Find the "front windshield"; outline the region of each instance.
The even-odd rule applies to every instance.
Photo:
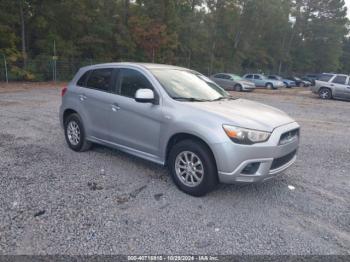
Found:
[[[197,72],[192,71],[183,69],[170,69],[152,69],[151,71],[158,80],[169,95],[171,97],[176,100],[209,101],[219,100],[221,99],[230,98],[230,95],[220,87],[208,78],[201,74]]]

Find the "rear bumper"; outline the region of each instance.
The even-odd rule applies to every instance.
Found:
[[[59,109],[59,119],[61,127],[64,128],[63,120],[63,116],[64,110],[62,104]]]
[[[320,86],[316,85],[315,85],[311,87],[311,91],[316,94],[319,92]]]
[[[247,146],[236,144],[230,141],[222,144],[218,144],[213,147],[214,155],[217,163],[219,179],[221,183],[246,183],[263,182],[276,176],[287,169],[296,161],[299,142],[299,137],[297,137],[288,143],[283,145],[279,145],[281,135],[289,131],[300,128],[298,124],[296,122],[277,128],[273,132],[268,142],[264,143]],[[250,166],[256,166],[252,170],[249,169]],[[248,173],[247,170],[253,171]]]

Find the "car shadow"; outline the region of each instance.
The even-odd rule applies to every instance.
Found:
[[[282,181],[278,176],[277,178],[269,180],[263,183],[247,184],[223,184],[219,183],[215,189],[203,198],[228,198],[232,199],[233,195],[234,196],[240,195],[240,197],[256,198],[261,197],[261,192],[266,192],[263,194],[270,194],[267,192],[274,192],[282,187],[286,187],[286,183]],[[92,151],[99,154],[103,154],[112,156],[117,158],[121,161],[125,161],[127,164],[131,164],[133,166],[137,166],[141,170],[147,170],[150,172],[143,172],[152,179],[157,179],[171,183],[174,188],[177,186],[171,181],[170,175],[166,166],[162,166],[135,156],[129,154],[122,151],[104,146],[103,145],[93,144]],[[186,195],[190,198],[192,196]],[[185,193],[178,191],[183,194]]]

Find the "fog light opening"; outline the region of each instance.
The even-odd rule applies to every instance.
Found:
[[[243,169],[241,173],[245,175],[254,175],[256,173],[260,166],[260,163],[258,162],[253,162],[255,163],[250,163]]]

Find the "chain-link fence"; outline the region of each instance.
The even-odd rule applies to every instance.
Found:
[[[6,60],[6,57],[0,55],[0,81],[59,81],[67,81],[72,79],[75,74],[81,67],[101,63],[106,63],[111,61],[104,61],[91,59],[79,60],[63,59],[43,58],[29,59],[25,62],[13,62]]]
[[[80,67],[101,63],[131,61],[136,59],[121,58],[115,61],[100,60],[94,59],[64,59],[59,57],[45,56],[41,56],[34,58],[29,58],[25,61],[15,62],[10,60],[0,53],[0,81],[25,81],[70,81]],[[203,74],[208,75],[219,72],[230,71],[231,68],[227,68],[222,64],[218,63],[218,60],[213,62],[209,58],[193,59],[190,57],[176,56],[168,63],[175,65],[193,69]],[[164,63],[164,61],[155,61],[155,63]],[[143,61],[147,63],[151,61]]]
[[[112,61],[97,60],[95,59],[63,59],[52,57],[42,57],[33,59],[29,59],[25,62],[17,62],[9,61],[5,56],[0,53],[0,81],[67,81],[71,80],[77,71],[84,66],[102,63],[107,63]],[[239,70],[229,67],[228,69],[226,66],[219,63],[210,63],[210,61],[203,61],[201,64],[195,61],[191,61],[186,57],[176,57],[172,64],[185,67],[190,68],[206,75],[221,72],[233,72],[237,74],[241,74],[255,72],[262,72],[262,70],[252,69]],[[118,62],[129,61],[129,59],[121,59],[112,62]],[[269,71],[263,73],[270,73]]]

